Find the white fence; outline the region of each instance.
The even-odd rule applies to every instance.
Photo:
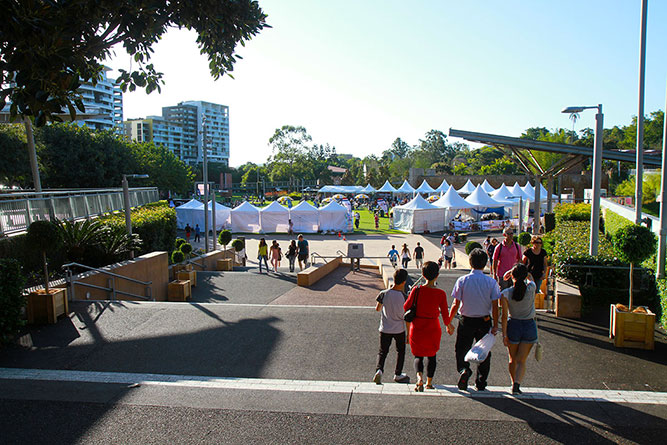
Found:
[[[600,204],[602,208],[606,208],[619,215],[633,222],[635,221],[635,211],[634,207],[630,207],[618,204],[610,200],[601,197]],[[651,225],[651,229],[655,234],[659,236],[660,227],[659,218],[642,212],[642,218],[648,218],[652,221]]]
[[[102,189],[98,190],[78,190],[33,192],[0,194],[0,236],[25,231],[31,222],[39,220],[50,220],[54,218],[72,220],[86,218],[124,209],[122,189]],[[134,207],[154,202],[159,200],[158,190],[154,187],[147,188],[133,188],[129,189],[130,201],[130,206]]]

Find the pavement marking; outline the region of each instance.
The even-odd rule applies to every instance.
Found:
[[[487,398],[509,398],[539,400],[588,401],[620,403],[667,405],[667,392],[582,389],[540,388],[522,388],[524,394],[513,396],[508,388],[488,386],[486,391],[461,392],[455,385],[435,385],[436,389],[418,393],[414,392],[414,386],[410,384],[387,383],[380,385],[370,382],[294,380],[177,375],[57,370],[10,368],[0,368],[0,379],[9,380],[26,380],[122,384],[132,385],[137,384],[143,385],[227,389],[305,392],[345,393],[358,394],[384,394],[396,396],[425,396]]]

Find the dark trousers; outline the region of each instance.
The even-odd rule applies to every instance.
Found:
[[[479,340],[488,333],[492,325],[491,317],[477,318],[464,317],[459,322],[457,330],[457,335],[455,347],[457,370],[459,373],[466,369],[470,369],[470,364],[464,360],[465,356],[475,342]],[[486,383],[490,369],[490,365],[491,353],[489,353],[487,359],[478,366],[476,382]]]
[[[407,269],[408,264],[410,260],[409,258],[402,258],[402,265],[404,269]]]
[[[380,348],[378,353],[376,370],[382,370],[384,373],[384,364],[391,345],[392,339],[394,340],[396,344],[397,358],[395,370],[395,375],[400,375],[402,372],[404,363],[406,347],[405,343],[406,337],[405,332],[397,334],[391,334],[380,332]]]
[[[197,242],[201,241],[200,240],[200,235],[199,233],[195,233],[194,241]]]
[[[435,355],[431,357],[426,357],[426,361],[427,377],[429,378],[433,378],[436,368],[437,363]],[[424,357],[417,356],[414,360],[415,371],[418,373],[423,373],[424,369]]]

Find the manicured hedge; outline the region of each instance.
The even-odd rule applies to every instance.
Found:
[[[660,305],[662,313],[659,315],[657,315],[663,328],[667,329],[667,279],[660,279],[656,281],[660,301]]]
[[[605,233],[613,237],[620,228],[633,224],[633,222],[623,217],[608,209],[605,209],[604,215],[605,227]]]
[[[25,280],[22,274],[20,263],[13,259],[0,259],[0,345],[11,342],[24,322],[20,312],[26,303],[26,299],[22,292],[25,284]]]
[[[554,211],[557,226],[560,222],[568,221],[590,221],[591,215],[591,205],[583,203],[574,204],[570,203],[563,203],[555,206]]]
[[[466,244],[465,249],[466,254],[468,255],[476,248],[482,248],[482,245],[475,241],[471,241]]]

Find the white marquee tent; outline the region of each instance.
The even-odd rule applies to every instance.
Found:
[[[177,229],[184,229],[188,223],[193,229],[199,222],[199,217],[203,224],[203,216],[204,206],[202,202],[192,199],[186,203],[175,208],[177,217]],[[203,228],[203,225],[199,226]]]
[[[394,193],[396,192],[396,188],[395,188],[390,184],[388,180],[387,179],[381,188],[377,190],[377,192],[382,193]]]
[[[367,194],[371,193],[375,193],[376,189],[369,184],[367,184],[367,186],[362,189],[362,192]]]
[[[265,233],[287,233],[289,228],[289,210],[282,206],[276,201],[273,202],[260,210],[261,231]]]
[[[395,229],[412,233],[422,233],[426,231],[432,232],[443,230],[445,218],[445,209],[437,207],[427,202],[422,196],[418,194],[411,201],[404,205],[394,207],[393,212],[393,225]]]
[[[439,192],[446,193],[448,189],[450,186],[444,178],[442,182],[435,190],[435,191]]]
[[[232,232],[253,233],[258,233],[261,231],[260,218],[260,210],[245,200],[241,205],[231,210],[231,228]]]
[[[457,190],[458,193],[461,194],[465,195],[469,195],[474,192],[476,188],[473,184],[470,179],[468,179],[464,186]]]
[[[319,226],[319,214],[318,209],[306,201],[301,201],[298,205],[294,206],[289,212],[293,225],[293,229],[295,233],[317,233]]]
[[[213,201],[209,201],[208,213],[209,215],[209,227],[213,227],[212,215],[213,207],[215,204],[216,230],[220,230],[229,228],[230,224],[231,209],[228,207],[216,202],[213,204]],[[202,231],[204,226],[199,222]]]
[[[532,196],[527,193],[520,187],[518,183],[515,183],[513,186],[508,188],[508,189],[511,194],[511,196],[522,197],[524,201],[530,201],[534,200],[534,196]]]
[[[483,213],[487,213],[491,211],[501,210],[504,214],[504,209],[505,205],[490,197],[487,192],[484,191],[480,185],[465,199],[469,204],[473,205],[478,214]]]
[[[332,200],[330,203],[323,207],[319,208],[320,228],[323,232],[347,232],[349,229],[349,225],[350,219],[348,210],[343,206]]]
[[[416,190],[417,192],[424,193],[434,193],[436,190],[431,187],[426,181],[425,178],[422,183]]]
[[[445,209],[445,216],[444,221],[446,223],[453,219],[460,210],[473,208],[474,206],[461,197],[451,185],[446,193],[433,203],[434,206]]]
[[[415,193],[415,189],[409,184],[407,180],[404,180],[404,181],[401,186],[401,187],[396,190],[396,193],[411,194]]]
[[[486,178],[483,183],[481,185],[482,189],[488,193],[489,194],[493,193],[495,190],[488,182]]]

